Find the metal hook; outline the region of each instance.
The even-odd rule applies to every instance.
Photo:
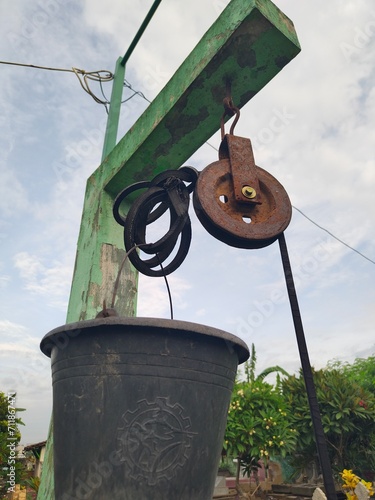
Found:
[[[226,115],[231,116],[236,115],[236,116],[231,126],[229,134],[233,135],[234,131],[234,129],[240,117],[240,112],[239,108],[235,106],[233,102],[232,97],[229,96],[224,98],[223,103],[224,108],[224,112],[221,118],[220,127],[221,125],[221,137],[223,141],[225,135],[225,131],[224,122]]]

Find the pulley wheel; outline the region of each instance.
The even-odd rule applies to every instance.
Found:
[[[255,249],[267,246],[274,242],[286,228],[291,220],[292,208],[289,198],[284,188],[271,174],[259,167],[256,167],[261,193],[261,204],[245,203],[236,202],[234,195],[232,177],[229,159],[223,159],[208,165],[200,174],[195,188],[193,200],[194,208],[198,218],[207,231],[213,236],[228,245],[240,248]]]

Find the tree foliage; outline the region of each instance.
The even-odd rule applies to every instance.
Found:
[[[266,462],[272,454],[284,456],[294,448],[296,441],[296,431],[291,426],[291,416],[284,403],[282,395],[268,383],[258,380],[250,384],[246,382],[240,382],[236,384],[229,410],[224,448],[228,455],[241,459],[243,465],[256,464],[261,458]]]
[[[328,369],[335,369],[343,373],[350,380],[358,384],[365,389],[371,392],[375,395],[375,354],[367,358],[356,358],[353,364],[347,362],[331,361],[328,365]]]
[[[262,372],[261,376],[255,377],[256,356],[255,349],[253,344],[249,361],[245,367],[246,381],[239,381],[235,385],[229,410],[224,445],[224,450],[227,455],[238,459],[238,464],[243,466],[248,474],[255,468],[261,459],[267,465],[269,457],[277,455],[284,456],[294,448],[296,443],[296,432],[291,426],[291,415],[285,404],[284,399],[278,387],[274,387],[263,380],[270,370]]]
[[[327,439],[332,466],[337,472],[346,469],[352,469],[357,471],[364,477],[369,470],[375,470],[375,399],[373,394],[348,377],[344,371],[335,369],[313,371],[313,373],[324,431]],[[292,420],[298,434],[298,441],[296,452],[299,463],[304,466],[314,458],[316,449],[304,380],[301,373],[299,377],[293,376],[282,381],[282,389],[286,405],[294,409]]]
[[[256,351],[252,344],[251,355],[245,366],[245,381],[237,381],[234,388],[228,418],[224,447],[225,453],[229,456],[238,458],[241,465],[249,472],[262,459],[266,464],[269,457],[286,456],[289,462],[301,471],[315,461],[318,467],[316,447],[305,385],[302,374],[290,376],[279,366],[270,367],[256,376]],[[356,359],[353,364],[333,361],[323,370],[313,370],[313,374],[323,426],[333,469],[337,474],[345,469],[352,470],[361,477],[369,479],[375,472],[375,355],[365,359]],[[279,375],[274,386],[265,382],[265,377],[274,371]]]

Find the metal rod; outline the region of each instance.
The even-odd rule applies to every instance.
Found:
[[[121,61],[121,66],[125,66],[129,58],[136,46],[138,42],[150,21],[162,0],[155,0],[152,6],[143,22],[138,31]]]
[[[152,6],[133,40],[123,58],[117,60],[110,102],[106,129],[102,154],[102,161],[104,160],[116,145],[119,120],[125,72],[125,65],[154,14],[162,0],[155,0]]]
[[[115,70],[110,102],[103,147],[102,154],[102,161],[104,160],[116,145],[119,120],[125,73],[125,66],[122,65],[122,60],[120,56],[117,61]]]
[[[299,306],[286,244],[284,233],[279,236],[279,242],[286,283],[292,314],[296,335],[307,394],[312,422],[319,460],[322,471],[325,493],[328,500],[337,500],[336,492],[328,450],[320,413],[308,352]]]

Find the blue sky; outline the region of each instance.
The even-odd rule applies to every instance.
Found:
[[[22,440],[25,444],[46,439],[51,412],[52,395],[49,359],[39,353],[39,343],[44,334],[65,322],[86,180],[100,163],[106,110],[83,92],[74,74],[0,65],[0,143],[1,147],[0,168],[0,390],[17,389],[19,406],[28,409],[22,416],[26,424]],[[375,213],[373,206],[375,183],[375,8],[370,0],[300,2],[296,0],[279,0],[275,4],[294,21],[303,51],[244,108],[235,133],[252,139],[257,164],[271,173],[284,185],[294,206],[360,252],[375,261]],[[300,363],[277,243],[261,250],[241,250],[229,247],[209,236],[193,215],[193,240],[189,254],[180,268],[169,277],[176,319],[193,321],[227,330],[256,345],[259,370],[277,363],[293,374],[298,371]],[[333,359],[348,361],[374,354],[374,264],[353,252],[295,211],[286,234],[312,366],[320,368]],[[113,71],[117,58],[124,54],[153,1],[102,1],[21,0],[0,5],[1,60],[63,68],[77,67],[90,71],[105,69]],[[164,0],[127,65],[126,76],[131,85],[152,100],[227,4],[226,0],[180,2]],[[138,316],[169,317],[169,303],[163,280],[140,278]],[[119,136],[123,135],[149,104],[138,95],[123,105]],[[200,170],[218,158],[216,152],[205,144],[187,163]],[[220,135],[216,134],[208,141],[218,148]],[[104,84],[105,94],[110,95],[111,83]]]

